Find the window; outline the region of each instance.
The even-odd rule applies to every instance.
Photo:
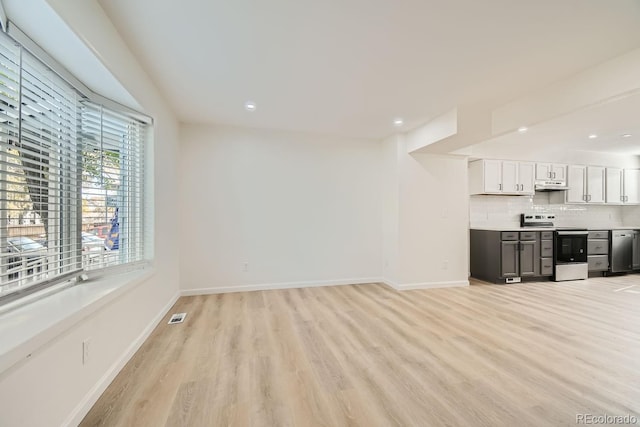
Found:
[[[118,265],[132,265],[144,261],[144,236],[143,193],[145,124],[123,113],[92,102],[7,35],[0,33],[0,302],[76,275],[81,271],[96,270]]]

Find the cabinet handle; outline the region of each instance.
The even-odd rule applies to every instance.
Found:
[[[554,172],[552,172],[552,178],[555,178],[556,177],[556,173]]]
[[[500,182],[499,187],[499,191],[502,191],[502,185]]]

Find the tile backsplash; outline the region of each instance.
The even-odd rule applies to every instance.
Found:
[[[520,225],[520,213],[550,213],[556,215],[555,225],[562,227],[618,227],[630,225],[640,225],[640,221],[630,224],[635,217],[629,207],[597,205],[568,205],[550,203],[550,192],[538,192],[533,196],[497,196],[479,195],[470,197],[470,227],[516,227]]]

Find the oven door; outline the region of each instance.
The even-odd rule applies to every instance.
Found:
[[[581,263],[587,263],[587,232],[583,231],[556,231],[556,236],[555,260],[556,264]]]

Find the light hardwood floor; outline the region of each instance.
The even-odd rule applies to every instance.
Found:
[[[397,292],[380,284],[329,287],[182,297],[170,312],[188,312],[185,324],[167,325],[165,319],[112,383],[80,425],[87,426],[493,426],[522,426],[575,425],[577,414],[634,415],[640,417],[640,275],[560,283],[548,282],[500,286],[475,283],[471,287]],[[632,285],[638,286],[620,292],[615,290]]]

